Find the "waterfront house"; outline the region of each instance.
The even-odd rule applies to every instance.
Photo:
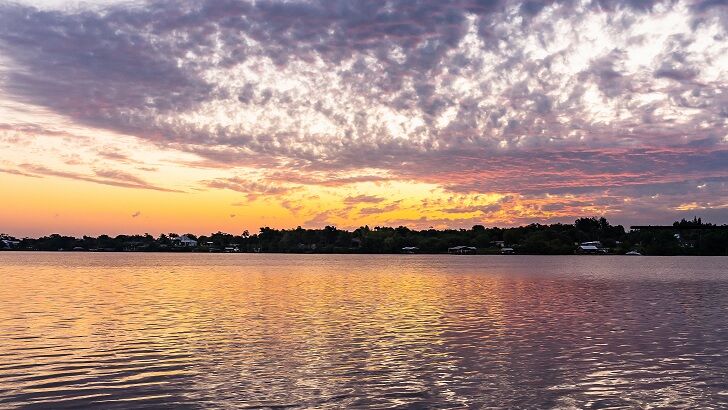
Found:
[[[0,249],[14,249],[18,247],[20,243],[20,242],[15,240],[9,239],[3,239],[0,243]]]
[[[581,254],[597,254],[599,253],[599,249],[597,246],[593,245],[584,245],[582,244],[577,248],[576,253]]]
[[[506,255],[515,254],[515,252],[513,248],[509,247],[502,247],[500,253]]]
[[[609,254],[609,249],[604,247],[600,241],[588,241],[583,243],[579,244],[575,252],[575,253],[580,254]]]
[[[178,247],[193,248],[198,246],[198,241],[195,240],[186,235],[185,235],[180,236],[175,238],[172,238],[172,241],[175,247]]]
[[[456,246],[454,247],[448,248],[448,253],[451,254],[460,254],[458,255],[467,254],[475,254],[477,250],[477,248],[468,246]]]
[[[419,248],[417,247],[413,247],[409,246],[411,247],[404,247],[401,249],[402,253],[409,254],[413,254],[418,252],[419,250]]]
[[[599,241],[586,241],[588,242],[583,242],[579,245],[586,246],[593,246],[598,248],[602,248],[602,243]]]

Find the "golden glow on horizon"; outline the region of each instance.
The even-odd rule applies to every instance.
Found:
[[[189,189],[184,192],[168,192],[111,186],[53,176],[38,178],[0,173],[0,184],[14,194],[5,200],[0,213],[0,225],[10,233],[37,235],[55,233],[76,234],[92,234],[149,233],[156,236],[160,233],[207,233],[219,230],[236,233],[248,230],[255,232],[260,227],[292,228],[296,226],[319,227],[329,224],[344,228],[354,228],[364,225],[405,225],[423,228],[434,226],[439,228],[457,225],[468,226],[477,223],[507,223],[518,220],[509,218],[546,217],[559,214],[539,211],[539,201],[519,200],[498,205],[505,196],[500,194],[452,195],[431,184],[408,182],[360,183],[343,187],[328,187],[304,186],[290,194],[257,197],[248,199],[241,193],[226,189]],[[489,207],[495,207],[486,221],[482,212]],[[558,202],[559,198],[544,198],[541,203]]]

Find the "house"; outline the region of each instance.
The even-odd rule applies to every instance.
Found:
[[[495,247],[504,248],[505,246],[505,241],[493,241],[492,243]]]
[[[609,249],[603,246],[600,241],[588,241],[586,242],[582,242],[576,249],[575,253],[580,254],[609,254]]]
[[[420,248],[416,247],[404,247],[401,249],[402,253],[409,254],[413,254],[418,252]]]
[[[193,248],[198,246],[198,241],[195,240],[186,235],[185,235],[180,236],[175,238],[172,238],[172,241],[175,247],[178,247]]]
[[[14,249],[18,247],[20,243],[20,242],[15,240],[9,239],[3,239],[0,243],[0,249]]]
[[[502,248],[500,253],[506,255],[515,254],[515,252],[513,248],[509,247],[504,247]]]
[[[448,249],[448,253],[451,254],[475,254],[477,250],[477,248],[468,246],[457,246],[449,248]]]
[[[600,253],[598,247],[594,245],[584,245],[582,244],[577,248],[576,253],[581,254],[596,254]]]
[[[598,248],[602,248],[602,243],[599,241],[586,241],[588,242],[583,242],[579,245],[586,246],[594,246]]]

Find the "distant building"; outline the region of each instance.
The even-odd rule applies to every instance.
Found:
[[[494,241],[491,243],[495,245],[494,246],[501,248],[505,247],[505,241]]]
[[[177,237],[172,239],[174,246],[179,247],[186,247],[193,248],[198,246],[198,241],[193,239],[186,235],[181,235],[183,236]]]
[[[577,248],[575,253],[580,254],[605,254],[609,253],[609,249],[602,246],[602,243],[599,241],[589,241],[587,242],[582,242]]]
[[[598,254],[600,249],[596,246],[592,245],[579,245],[579,246],[576,251],[577,253],[582,254]]]
[[[515,252],[513,248],[509,247],[502,247],[500,253],[506,255],[511,254],[515,254]]]
[[[477,250],[477,248],[468,246],[458,246],[454,247],[448,248],[448,253],[451,254],[475,254]]]
[[[402,253],[409,254],[413,254],[418,252],[420,248],[416,247],[404,247],[401,249]]]
[[[4,239],[0,241],[0,249],[14,249],[18,247],[20,243],[20,242],[15,240],[9,239]]]
[[[594,246],[598,248],[600,248],[602,247],[602,243],[599,241],[590,241],[586,242],[582,242],[580,245],[585,246]]]

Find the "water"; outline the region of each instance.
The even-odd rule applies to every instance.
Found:
[[[0,253],[0,407],[77,408],[81,407],[130,408],[170,406],[194,408],[288,407],[315,408],[474,408],[491,407],[622,408],[649,407],[726,408],[728,396],[728,258],[528,256],[372,256],[338,255],[19,253]]]

